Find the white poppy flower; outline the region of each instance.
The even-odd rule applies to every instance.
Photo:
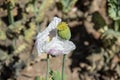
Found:
[[[72,42],[68,40],[63,40],[58,37],[56,30],[57,26],[61,21],[61,19],[57,17],[54,17],[50,24],[48,26],[43,32],[39,33],[38,34],[36,38],[36,46],[38,53],[39,56],[41,53],[46,53],[51,55],[55,55],[66,54],[70,53],[70,51],[74,50],[76,48],[73,42]],[[57,34],[50,40],[49,41],[50,35],[54,35],[50,32],[53,30],[55,30],[54,33],[55,34]]]

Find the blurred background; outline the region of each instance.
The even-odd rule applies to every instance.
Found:
[[[65,71],[67,79],[65,80],[120,80],[120,26],[120,0],[0,0],[0,80],[34,80],[35,76],[41,76],[45,77],[46,73],[46,54],[39,56],[37,54],[35,46],[35,38],[38,33],[39,32],[44,30],[55,15],[56,16],[62,18],[63,21],[67,22],[71,30],[72,37],[71,40],[75,43],[76,47],[76,49],[70,53],[67,57],[65,67]],[[53,70],[57,70],[61,71],[62,57],[63,56],[58,56],[56,57],[51,57],[50,59],[51,65],[50,63],[50,68]]]

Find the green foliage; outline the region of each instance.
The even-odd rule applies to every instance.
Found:
[[[78,0],[60,0],[60,2],[62,5],[62,9],[63,13],[68,13],[73,7],[77,1]]]
[[[61,80],[61,73],[58,71],[52,71],[50,72],[51,78],[53,80]],[[66,80],[65,78],[64,80]]]
[[[108,0],[108,14],[114,21],[114,28],[117,32],[118,31],[120,24],[120,0]]]
[[[54,0],[44,0],[38,10],[37,17],[36,15],[36,20],[37,22],[41,22],[44,18],[46,14],[46,12],[49,8],[49,6],[50,8],[52,4],[53,5]]]
[[[120,61],[119,57],[120,58],[119,54],[120,50],[120,18],[120,12],[119,14],[120,8],[120,0],[107,0],[108,2],[107,7],[108,5],[108,10],[106,9],[108,11],[108,15],[110,16],[104,16],[104,18],[102,16],[104,15],[100,12],[99,14],[99,11],[92,13],[92,19],[94,26],[91,26],[95,28],[95,31],[99,33],[100,35],[98,42],[99,43],[100,41],[100,45],[97,45],[96,42],[92,42],[94,43],[88,47],[87,48],[88,51],[86,51],[84,50],[83,51],[83,56],[82,56],[80,52],[80,54],[81,58],[84,61],[84,59],[83,57],[87,52],[88,53],[87,56],[86,58],[85,56],[86,62],[82,62],[81,60],[80,62],[80,78],[83,79],[87,80],[88,79],[93,80],[100,79],[107,80],[105,79],[110,79],[119,80],[120,75],[120,71],[117,70],[120,69],[120,65],[118,64]],[[105,18],[106,18],[109,17],[113,20],[111,22],[107,23],[106,24],[107,20]],[[90,28],[88,23],[88,28],[86,29],[90,29]],[[99,78],[96,76],[100,75]],[[92,76],[88,75],[91,74]],[[117,77],[114,76],[117,75]],[[93,0],[96,1],[98,0]],[[84,49],[85,49],[86,48],[82,48]],[[84,52],[85,51],[85,54],[84,53]],[[91,49],[88,49],[89,48]],[[88,61],[88,64],[87,62]],[[111,75],[108,75],[109,74]]]
[[[53,73],[53,80],[61,80],[60,72],[57,72],[57,71]]]
[[[35,80],[45,80],[43,77],[37,76],[36,75]]]
[[[29,25],[29,29],[26,29],[24,32],[25,36],[24,37],[25,40],[30,43],[32,41],[33,37],[36,33],[36,31],[35,33],[36,27],[34,23],[30,23]]]
[[[17,1],[18,0],[6,0],[7,5],[9,5],[10,9],[13,9],[14,8]]]
[[[113,23],[108,23],[111,25],[110,26],[106,24],[106,20],[102,17],[102,13],[96,12],[91,15],[91,13],[90,12],[86,10],[85,12],[79,9],[85,9],[89,7],[90,7],[89,2],[91,5],[93,1],[99,1],[97,0],[46,0],[1,0],[0,2],[2,1],[5,3],[3,4],[0,3],[0,18],[0,70],[0,80],[6,80],[10,79],[11,80],[15,80],[17,76],[18,73],[27,65],[37,57],[32,58],[31,60],[31,55],[33,50],[35,37],[38,29],[40,27],[44,27],[51,18],[52,17],[56,15],[60,17],[61,17],[60,13],[66,14],[67,18],[64,15],[62,18],[67,20],[73,26],[70,26],[75,28],[77,26],[86,26],[84,20],[90,16],[92,16],[92,21],[95,25],[94,24],[94,28],[98,30],[95,31],[101,34],[100,35],[98,43],[100,42],[100,45],[98,46],[97,42],[91,41],[94,43],[88,47],[83,49],[83,51],[79,51],[79,47],[80,48],[84,47],[80,45],[77,49],[77,58],[79,53],[80,53],[79,59],[81,60],[82,58],[82,61],[87,60],[89,60],[85,62],[90,62],[90,64],[89,65],[84,62],[77,63],[79,64],[80,68],[78,72],[79,72],[79,77],[81,77],[81,80],[85,80],[89,76],[96,77],[90,80],[98,79],[102,76],[100,79],[106,80],[107,78],[103,79],[103,77],[106,77],[110,73],[112,73],[108,71],[115,71],[109,76],[114,76],[113,74],[115,74],[115,78],[114,80],[119,80],[120,72],[120,64],[119,66],[120,58],[119,59],[120,46],[120,0],[106,0],[108,1],[107,6],[108,4],[108,15],[113,21]],[[76,45],[78,45],[83,42],[82,41],[82,37],[85,36],[85,39],[89,37],[90,37],[91,40],[91,35],[79,34],[81,32],[78,30],[72,35],[76,43],[77,39],[80,42]],[[61,80],[61,76],[59,71],[51,71],[50,73],[49,80]],[[77,10],[74,14],[74,11],[71,16],[67,15],[72,9],[76,3],[77,2],[82,2],[82,7],[83,8],[79,8],[81,5],[80,3],[80,6],[76,6],[76,10]],[[57,1],[60,5],[61,10],[60,11],[56,10],[56,6],[59,6],[53,2]],[[59,32],[60,35],[63,36],[68,32],[69,34],[69,30],[67,29],[61,33]],[[34,79],[37,80],[44,80],[46,79],[40,76],[38,76]],[[83,53],[83,56],[81,52],[92,53],[87,55]],[[69,18],[75,15],[74,19]],[[79,61],[76,57],[75,62]],[[1,12],[5,12],[5,15]],[[13,15],[15,11],[16,15]],[[11,73],[9,74],[5,74],[9,72]],[[75,21],[75,26],[73,22]],[[96,50],[96,45],[97,45],[97,49]],[[78,12],[81,11],[81,13]],[[89,29],[91,29],[90,26]],[[83,32],[84,34],[84,29]],[[79,39],[80,36],[80,41]],[[89,49],[90,51],[87,50]]]
[[[22,43],[22,44],[18,46],[14,52],[14,54],[16,54],[22,52],[24,50],[26,50],[24,49],[28,46],[27,45],[26,43]]]
[[[8,0],[5,2],[6,4],[8,14],[9,24],[14,24],[14,22],[13,9],[15,8],[15,4],[17,0]]]
[[[26,12],[30,13],[28,12],[34,12],[34,8],[32,3],[29,3],[26,8]]]
[[[48,80],[61,80],[61,73],[58,71],[50,71],[50,76]],[[36,75],[35,80],[45,80],[43,77],[37,76]],[[65,78],[64,80],[66,80]]]
[[[6,77],[6,79],[14,79],[16,75],[18,75],[20,70],[27,64],[29,64],[29,60],[33,59],[33,56],[31,56],[32,51],[34,43],[35,37],[38,27],[41,27],[37,24],[41,24],[41,23],[45,17],[46,13],[49,9],[53,3],[55,1],[53,0],[45,0],[40,2],[37,0],[28,0],[23,4],[22,5],[21,1],[15,0],[7,0],[2,2],[4,2],[4,4],[2,6],[6,6],[7,14],[8,15],[4,16],[8,18],[7,26],[6,24],[4,25],[2,20],[0,21],[0,61],[3,63],[1,64],[0,62],[0,74],[2,73],[2,75],[5,73],[7,72],[2,70],[3,68],[4,70],[4,66],[8,68],[13,74],[9,74],[12,76],[10,77]],[[37,80],[45,80],[44,78],[40,77],[36,77]],[[1,10],[4,10],[1,6],[0,11]],[[16,15],[14,17],[14,13],[15,11]],[[0,75],[0,79],[2,79],[1,75]],[[18,11],[21,9],[21,12]],[[6,27],[1,27],[4,26],[5,26]],[[7,75],[3,75],[5,76],[7,76]],[[3,40],[3,43],[1,43],[2,42]],[[17,7],[16,5],[17,3]],[[49,80],[51,80],[50,78]],[[3,64],[5,65],[2,65]]]
[[[113,57],[115,54],[119,52],[120,42],[119,41],[120,37],[120,33],[115,31],[111,29],[109,29],[103,33],[101,37],[101,39],[103,43],[103,45],[106,51],[108,51],[108,53],[111,54],[109,55]],[[108,57],[108,59],[109,59],[109,58]]]
[[[120,20],[120,0],[108,0],[108,15],[114,20]]]
[[[10,38],[17,37],[18,37],[19,34],[20,36],[22,29],[23,31],[24,27],[21,22],[22,21],[18,21],[14,23],[14,26],[13,24],[9,25],[9,28],[7,30],[7,34]]]

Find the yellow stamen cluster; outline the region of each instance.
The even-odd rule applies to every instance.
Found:
[[[67,22],[61,22],[60,24],[59,22],[57,29],[61,31],[61,30],[65,30],[68,26],[69,25],[65,23]]]

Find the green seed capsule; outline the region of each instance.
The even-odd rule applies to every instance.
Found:
[[[65,40],[69,40],[71,38],[71,34],[70,30],[68,26],[65,22],[62,22],[58,24],[57,28],[57,32],[59,37]]]

